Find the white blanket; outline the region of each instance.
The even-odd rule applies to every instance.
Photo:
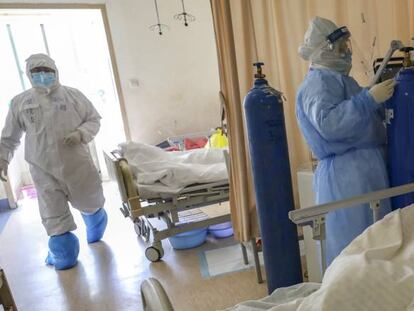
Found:
[[[131,167],[136,178],[140,195],[142,198],[163,197],[178,193],[186,187],[193,184],[197,184],[226,181],[228,180],[227,170],[222,149],[196,149],[188,151],[178,152],[167,152],[157,147],[145,144],[133,142],[120,144],[119,146],[123,155],[127,160]]]
[[[394,211],[382,220],[371,226],[351,243],[333,262],[326,272],[320,289],[309,295],[303,295],[304,292],[310,293],[312,288],[306,287],[308,291],[302,291],[297,297],[291,296],[288,302],[279,300],[278,291],[266,298],[266,304],[262,301],[244,303],[230,310],[261,310],[284,311],[323,311],[327,310],[344,311],[387,311],[414,310],[414,204],[403,209]]]

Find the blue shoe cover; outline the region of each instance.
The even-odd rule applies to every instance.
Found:
[[[79,252],[79,240],[72,232],[67,232],[61,235],[51,236],[48,243],[49,249],[48,255],[45,261],[48,265],[54,265],[56,270],[62,270],[69,269],[76,265]]]
[[[91,215],[83,214],[82,215],[83,218],[87,228],[87,242],[89,243],[93,243],[99,241],[103,237],[107,224],[108,219],[106,211],[102,208],[101,207],[98,211]]]

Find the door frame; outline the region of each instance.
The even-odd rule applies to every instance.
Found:
[[[65,3],[58,4],[56,3],[8,3],[0,3],[0,9],[37,9],[41,10],[54,9],[93,9],[100,10],[104,26],[110,57],[115,82],[115,86],[117,91],[125,135],[127,141],[131,141],[131,136],[130,127],[127,116],[125,102],[121,85],[119,72],[112,38],[106,6],[105,4],[101,4]]]

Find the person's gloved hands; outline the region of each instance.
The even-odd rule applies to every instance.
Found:
[[[81,131],[75,130],[64,138],[64,144],[69,145],[67,146],[72,146],[80,144],[82,141],[82,136],[80,132]]]
[[[370,95],[372,96],[376,103],[380,104],[391,98],[394,92],[394,88],[396,84],[395,80],[391,79],[385,81],[375,85],[369,90]]]
[[[6,176],[7,178],[7,172],[9,163],[5,160],[4,159],[0,159],[0,180],[5,182],[7,181]]]

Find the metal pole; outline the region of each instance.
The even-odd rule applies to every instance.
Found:
[[[247,250],[245,244],[244,246],[244,242],[242,242],[240,243],[242,251],[243,259],[244,264],[247,265],[249,264]]]
[[[324,239],[322,240],[320,240],[320,249],[321,259],[322,271],[322,275],[324,275],[327,268],[326,257],[326,244],[325,246],[326,240]]]
[[[319,217],[313,220],[312,229],[313,239],[315,240],[319,240],[320,254],[320,259],[322,270],[322,275],[324,274],[327,267],[326,258],[326,230],[325,217]]]
[[[252,237],[251,242],[252,248],[254,260],[256,272],[257,277],[257,281],[259,284],[263,283],[263,280],[261,270],[260,261],[258,253],[258,249],[256,243],[256,239]]]
[[[41,32],[42,32],[42,36],[45,47],[46,52],[49,57],[50,55],[50,53],[49,49],[46,35],[45,30],[44,24],[40,24]]]
[[[385,68],[387,64],[390,60],[395,51],[404,47],[404,46],[401,41],[395,40],[393,40],[390,45],[390,47],[380,66],[377,71],[374,77],[369,86],[370,87],[371,87],[376,84]]]
[[[25,90],[26,90],[26,88],[23,76],[24,73],[21,68],[20,65],[19,61],[16,47],[13,36],[10,23],[6,25],[9,37],[10,43],[11,44],[15,60],[16,65],[19,75],[19,77],[22,89]]]
[[[378,201],[371,201],[370,204],[370,208],[372,209],[373,215],[373,223],[378,222],[376,221],[380,220],[380,202]]]

